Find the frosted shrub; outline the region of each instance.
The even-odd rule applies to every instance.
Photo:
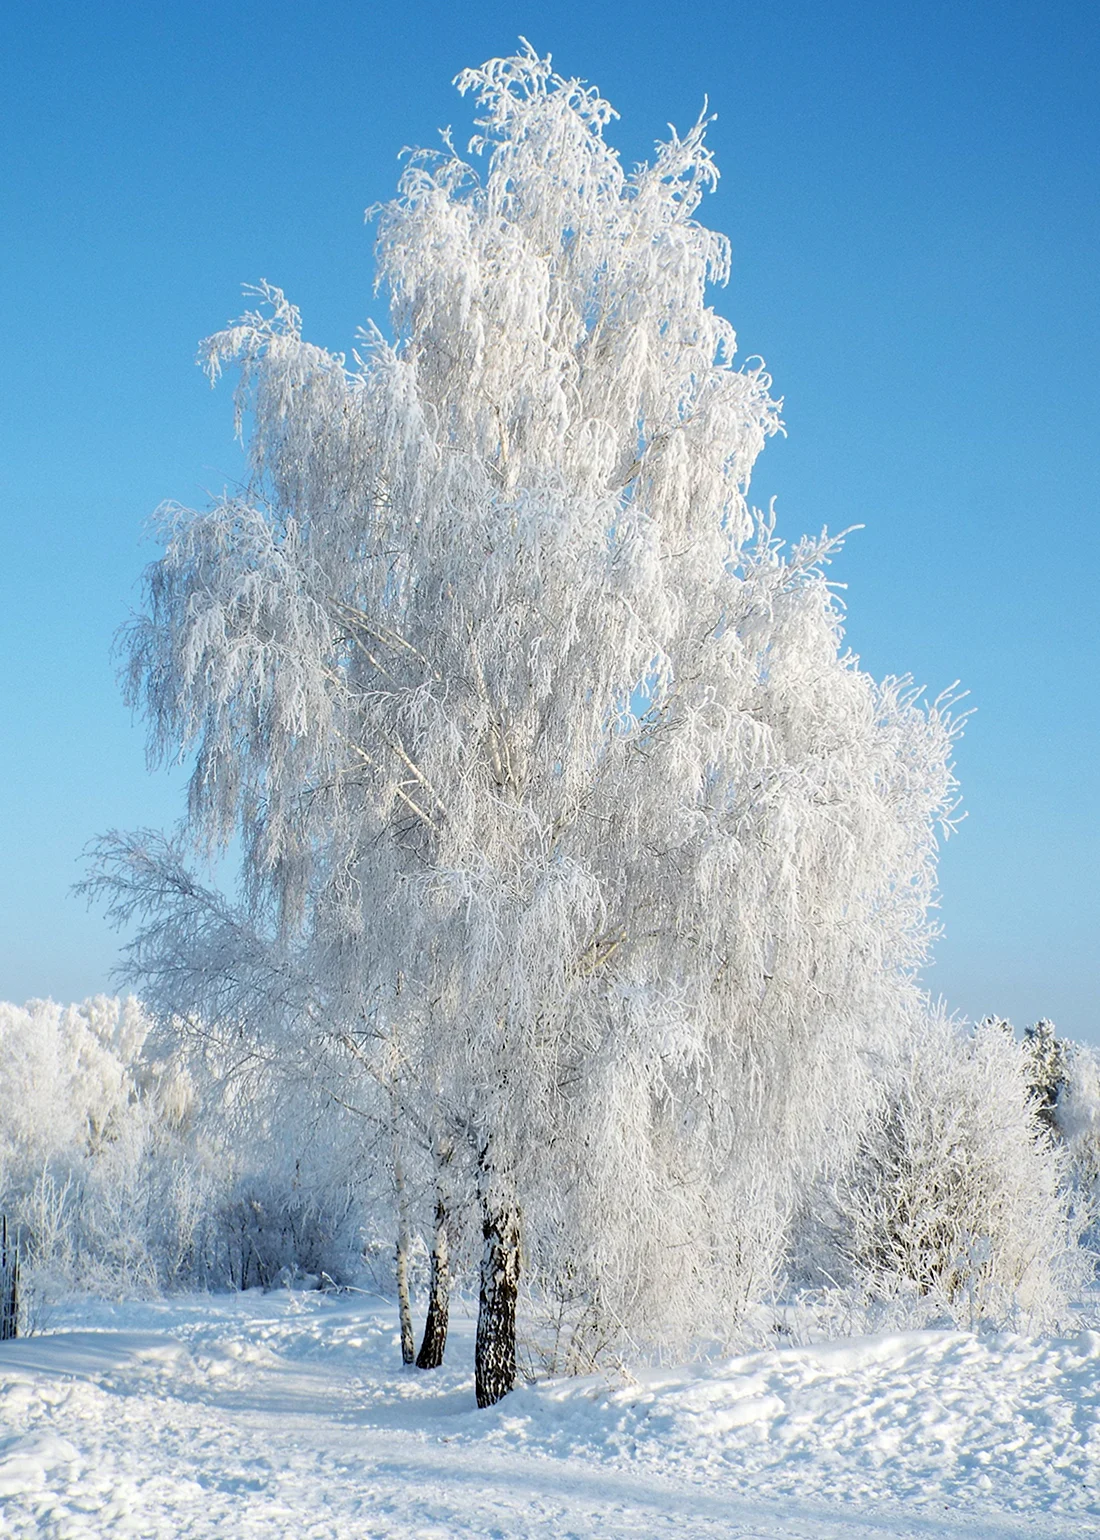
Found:
[[[154,1147],[174,1137],[157,1101],[160,1088],[174,1077],[174,1068],[149,1058],[143,1062],[142,1086],[135,1075],[152,1025],[135,1000],[98,996],[78,1006],[61,1007],[51,1001],[32,1001],[25,1007],[0,1004],[0,1202],[20,1229],[31,1268],[47,1271],[60,1283],[113,1281],[119,1287],[153,1287],[157,1274],[148,1223],[156,1198],[151,1158]],[[160,1224],[167,1218],[163,1203],[155,1209]]]
[[[358,1267],[363,1231],[378,1193],[370,1184],[375,1164],[364,1157],[364,1136],[359,1121],[318,1097],[310,1085],[294,1087],[281,1079],[251,1078],[244,1087],[231,1087],[233,1106],[221,1108],[232,1176],[223,1189],[216,1216],[217,1263],[220,1272],[234,1287],[269,1286],[280,1280],[326,1274],[341,1282]]]
[[[1084,1044],[1065,1044],[1064,1073],[1053,1112],[1054,1130],[1066,1150],[1071,1200],[1083,1226],[1083,1243],[1088,1249],[1090,1263],[1094,1269],[1100,1261],[1100,1053]]]
[[[1037,1327],[1056,1318],[1064,1306],[1066,1286],[1072,1282],[1076,1256],[1066,1202],[1060,1184],[1062,1162],[1041,1121],[1029,1091],[1022,1047],[997,1023],[986,1023],[970,1033],[938,1012],[919,1023],[884,1070],[879,1107],[862,1139],[853,1166],[832,1185],[837,1259],[856,1289],[920,1318],[946,1313],[964,1325],[986,1318]]]
[[[1100,1168],[1100,1053],[1081,1044],[1073,1044],[1066,1058],[1065,1071],[1054,1112],[1054,1123],[1058,1133],[1082,1164],[1090,1163]]]
[[[362,1160],[358,1128],[340,1125],[339,1115],[273,1078],[252,1074],[246,1089],[223,1054],[176,1036],[169,1052],[137,1000],[99,996],[73,1007],[35,1000],[24,1007],[0,1004],[0,1206],[22,1239],[32,1281],[51,1288],[82,1287],[111,1292],[144,1292],[181,1285],[245,1286],[299,1273],[346,1273],[357,1261],[361,1217],[347,1169]]]

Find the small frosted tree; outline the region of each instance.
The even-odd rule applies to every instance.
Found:
[[[838,1264],[871,1299],[904,1299],[927,1313],[947,1312],[972,1325],[979,1317],[1003,1321],[1023,1318],[1031,1327],[1050,1324],[1065,1305],[1067,1287],[1080,1279],[1073,1221],[1060,1183],[1066,1168],[1031,1085],[1028,1047],[1015,1041],[1010,1024],[989,1018],[972,1031],[940,1013],[922,1016],[881,1070],[879,1102],[860,1136],[854,1160],[831,1187],[837,1257],[828,1264],[834,1278]]]
[[[1028,1085],[1036,1104],[1038,1117],[1047,1130],[1056,1134],[1059,1132],[1057,1109],[1066,1094],[1071,1081],[1071,1047],[1066,1041],[1058,1037],[1054,1024],[1043,1018],[1024,1029],[1023,1045]]]
[[[1098,1218],[1100,1214],[1100,1057],[1094,1049],[1059,1036],[1053,1022],[1043,1019],[1024,1029],[1023,1049],[1029,1088],[1043,1128],[1066,1153],[1066,1181],[1074,1211],[1082,1231],[1082,1242],[1095,1266],[1098,1253]]]
[[[397,199],[378,212],[378,282],[391,299],[392,341],[370,329],[351,363],[303,341],[297,310],[266,285],[258,308],[205,345],[207,369],[239,368],[238,424],[249,433],[251,487],[205,512],[166,511],[164,556],[148,573],[148,611],[129,634],[129,693],[149,717],[154,753],[195,752],[187,819],[200,837],[243,840],[244,902],[323,979],[326,1029],[352,1045],[348,1071],[398,1076],[440,1167],[468,1171],[484,1239],[476,1355],[478,1402],[494,1402],[514,1383],[516,1298],[523,1251],[546,1277],[577,1277],[592,1307],[625,1328],[667,1333],[716,1323],[765,1286],[781,1258],[790,1203],[830,1146],[851,1137],[867,1097],[864,1048],[902,1028],[928,942],[937,819],[951,806],[950,722],[899,680],[876,685],[842,649],[839,610],[822,572],[833,546],[823,537],[784,554],[746,499],[752,463],[779,419],[762,366],[734,367],[735,333],[706,301],[728,272],[728,244],[694,217],[716,174],[701,122],[628,174],[605,139],[610,105],[529,50],[458,77],[479,103],[484,176],[451,149],[411,156]]]

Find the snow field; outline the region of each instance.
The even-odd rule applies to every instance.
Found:
[[[921,1332],[749,1354],[723,1362],[644,1372],[626,1383],[591,1377],[524,1386],[488,1413],[473,1406],[471,1319],[459,1301],[447,1368],[428,1376],[400,1369],[393,1305],[361,1297],[282,1292],[117,1305],[79,1300],[56,1312],[42,1335],[0,1346],[0,1534],[48,1540],[107,1535],[408,1540],[412,1537],[680,1537],[1003,1536],[1086,1537],[1100,1532],[1100,1333],[1055,1339]]]

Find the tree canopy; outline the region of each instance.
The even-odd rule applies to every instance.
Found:
[[[241,839],[243,885],[238,933],[297,981],[297,1028],[348,1046],[347,1076],[386,1086],[421,1141],[476,1193],[484,1236],[479,1387],[490,1400],[510,1386],[509,1312],[522,1252],[537,1277],[568,1277],[614,1330],[674,1335],[731,1320],[781,1265],[789,1217],[808,1181],[849,1148],[870,1094],[874,1061],[922,1009],[916,978],[933,934],[936,828],[953,810],[950,714],[902,680],[874,681],[844,647],[841,608],[824,570],[838,543],[825,535],[784,548],[748,496],[753,462],[781,418],[761,361],[735,366],[736,334],[709,301],[728,273],[728,243],[695,217],[717,175],[701,121],[629,172],[607,140],[609,103],[529,49],[457,77],[481,110],[469,160],[451,146],[410,156],[395,199],[377,211],[377,282],[391,302],[391,337],[369,327],[350,361],[304,341],[298,311],[266,283],[255,309],[203,346],[208,373],[238,370],[237,422],[249,445],[251,484],[204,511],[165,510],[164,553],[147,574],[147,611],[128,632],[129,698],[146,712],[155,755],[194,754],[186,827],[200,841]],[[115,884],[150,884],[134,844],[115,846]],[[197,965],[178,997],[157,1002],[176,1011],[205,998]],[[167,933],[152,904],[142,943],[147,964]]]

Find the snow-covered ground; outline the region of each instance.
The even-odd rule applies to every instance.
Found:
[[[0,1533],[13,1536],[274,1537],[503,1537],[767,1537],[1036,1536],[1047,1540],[1100,1534],[1100,1333],[1052,1340],[924,1331],[756,1353],[715,1364],[640,1373],[636,1382],[573,1378],[523,1388],[488,1413],[473,1406],[470,1319],[459,1314],[448,1353],[452,1366],[429,1375],[400,1369],[392,1306],[365,1297],[278,1292],[118,1305],[83,1300],[56,1310],[40,1335],[0,1346]]]

